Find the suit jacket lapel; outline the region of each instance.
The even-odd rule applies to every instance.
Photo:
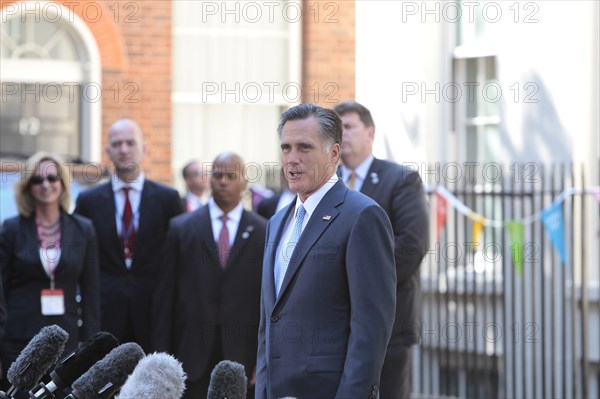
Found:
[[[108,181],[100,193],[99,198],[94,202],[94,206],[98,209],[99,216],[98,221],[101,223],[95,223],[95,227],[99,243],[103,241],[106,242],[106,248],[110,248],[110,252],[114,259],[114,264],[121,264],[123,268],[126,268],[124,261],[123,251],[121,249],[121,244],[119,238],[120,232],[117,231],[115,197],[112,188],[112,184]]]
[[[82,238],[84,238],[77,230],[75,225],[70,218],[63,211],[61,214],[61,256],[58,264],[56,267],[55,274],[58,272],[63,270],[67,265],[68,256],[67,255],[71,250],[75,249],[80,250],[83,242]]]
[[[100,209],[102,218],[100,219],[107,222],[100,225],[105,226],[106,236],[110,235],[115,238],[118,243],[118,237],[120,233],[117,229],[116,220],[116,214],[115,195],[112,189],[111,182],[106,183],[105,189],[101,193],[99,200],[95,205]]]
[[[365,178],[362,186],[360,192],[372,198],[372,196],[376,189],[379,182],[378,174],[380,173],[381,165],[380,161],[375,157]]]
[[[348,189],[340,179],[323,198],[311,216],[309,221],[303,231],[291,257],[280,291],[280,294],[278,299],[276,305],[283,296],[290,282],[299,269],[310,250],[319,238],[335,219],[339,213],[337,206],[342,203],[345,195]]]
[[[265,297],[265,301],[268,309],[273,309],[276,300],[275,295],[274,267],[276,258],[277,248],[282,236],[286,221],[288,220],[290,213],[295,209],[295,201],[293,201],[286,207],[284,212],[277,213],[269,220],[269,231],[266,243],[266,247],[264,255],[268,265],[266,287],[262,290],[268,294]]]
[[[251,234],[253,234],[254,226],[248,222],[247,210],[243,210],[235,238],[228,257],[227,266],[225,270],[228,270],[234,264],[236,260],[242,252]]]
[[[143,237],[146,233],[146,215],[152,215],[152,209],[150,208],[152,201],[149,200],[153,194],[153,186],[149,184],[147,178],[144,182],[140,198],[139,211],[138,209],[139,214],[138,215],[139,219],[136,234],[134,256],[141,249],[139,244],[143,243],[145,241]]]
[[[25,218],[25,227],[24,231],[18,233],[22,235],[22,239],[25,244],[26,248],[25,250],[29,253],[34,254],[35,263],[36,265],[35,267],[37,271],[47,277],[47,275],[39,255],[39,240],[37,228],[35,219],[35,215],[33,212],[29,217]]]
[[[207,249],[208,253],[213,259],[212,264],[222,270],[217,249],[217,243],[215,242],[212,227],[212,221],[208,206],[204,206],[195,211],[197,215],[197,223],[194,223],[194,226],[197,226],[200,237],[200,241]]]

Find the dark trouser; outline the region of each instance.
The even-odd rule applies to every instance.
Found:
[[[186,381],[186,388],[182,399],[206,399],[208,390],[210,383],[210,379],[212,371],[217,364],[224,359],[221,336],[222,332],[221,327],[217,328],[216,337],[207,370],[198,380],[190,381],[191,380]],[[254,398],[254,386],[248,388],[247,395],[247,399],[251,399]],[[252,376],[249,375],[247,377],[249,381]]]
[[[223,358],[223,354],[221,338],[221,330],[219,327],[216,332],[216,337],[209,362],[205,373],[198,380],[190,381],[191,380],[186,381],[186,388],[182,399],[205,399],[207,396],[208,388],[210,384],[210,377],[213,369]]]
[[[201,378],[200,380],[190,381],[186,381],[186,387],[185,392],[182,399],[203,399],[207,397],[207,392],[210,380],[210,378],[206,379],[207,378]]]
[[[406,399],[410,397],[411,387],[411,365],[412,361],[411,354],[411,347],[400,344],[388,347],[382,371],[380,385],[380,399]]]

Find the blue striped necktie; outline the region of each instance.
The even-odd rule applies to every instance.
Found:
[[[306,213],[305,207],[301,204],[297,210],[295,220],[289,240],[282,248],[283,253],[281,257],[282,262],[280,266],[279,273],[276,279],[276,294],[278,297],[289,263],[290,259],[294,251],[296,245],[301,235],[302,231],[303,220]]]

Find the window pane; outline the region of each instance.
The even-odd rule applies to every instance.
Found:
[[[502,148],[503,148],[499,131],[498,126],[494,125],[487,125],[482,127],[483,133],[484,138],[485,136],[484,145],[484,154],[482,154],[484,162],[500,162],[502,159]]]
[[[500,100],[504,94],[496,78],[495,57],[484,57],[479,65],[483,67],[484,71],[481,71],[484,81],[482,85],[482,100],[481,104],[480,115],[485,116],[498,116],[499,112]]]
[[[478,162],[478,149],[479,141],[478,134],[478,130],[476,126],[468,126],[466,129],[466,162]]]
[[[4,32],[3,37],[3,42],[9,40],[14,43],[17,47],[8,52],[7,44],[3,43],[0,57],[5,58],[12,56],[16,53],[19,58],[38,59],[45,59],[49,58],[54,59],[76,61],[78,58],[75,44],[71,38],[60,24],[50,22],[38,16],[28,14],[25,18],[25,22],[22,22],[23,17],[17,16],[8,20],[1,26]]]
[[[39,46],[44,47],[49,40],[57,33],[58,29],[58,24],[53,23],[49,23],[42,18],[40,18],[37,23],[35,23],[34,39],[34,43],[38,44]],[[28,15],[28,19],[30,18]]]
[[[482,89],[482,83],[478,81],[478,58],[466,59],[466,79],[463,85],[464,89],[470,91],[466,97],[466,115],[469,119],[478,115],[478,103],[479,105]]]
[[[17,94],[6,95],[6,101],[0,102],[0,113],[2,117],[0,123],[0,147],[5,155],[18,154],[29,155],[35,152],[42,150],[58,153],[68,159],[78,157],[80,153],[79,120],[80,96],[78,85],[60,85],[20,84]],[[2,83],[2,90],[6,93],[14,93],[14,83]],[[28,93],[24,97],[21,93]]]

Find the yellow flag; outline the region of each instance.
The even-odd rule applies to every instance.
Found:
[[[483,233],[484,219],[481,215],[475,214],[471,214],[473,220],[474,218],[473,231],[473,243],[475,252],[477,252],[481,238],[481,237]]]

